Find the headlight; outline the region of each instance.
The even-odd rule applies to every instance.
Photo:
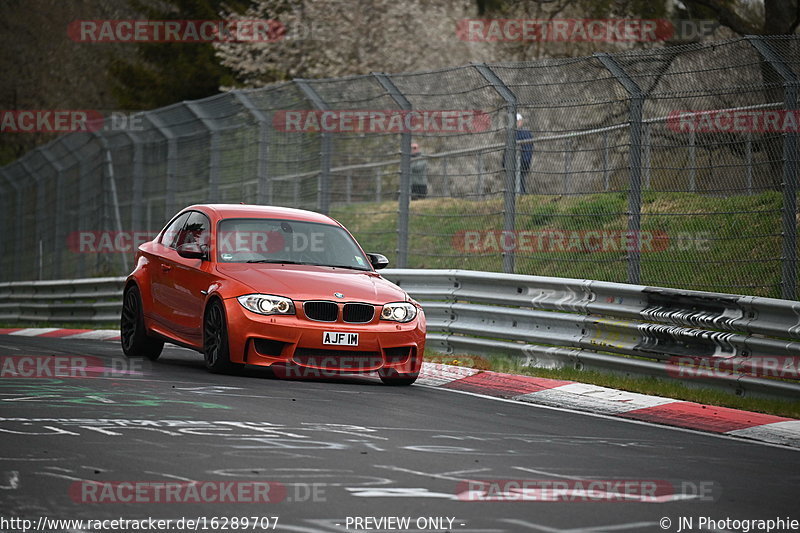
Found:
[[[245,308],[252,312],[264,315],[272,315],[276,314],[289,315],[295,314],[295,306],[291,299],[280,296],[261,294],[250,294],[238,297],[239,303]]]
[[[417,308],[412,304],[405,302],[388,303],[384,305],[381,314],[381,319],[404,323],[409,322],[415,318],[417,314]]]

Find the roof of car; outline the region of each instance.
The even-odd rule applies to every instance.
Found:
[[[210,214],[212,213],[219,218],[235,218],[239,217],[248,218],[274,218],[294,220],[299,220],[323,223],[336,223],[333,219],[325,215],[311,211],[306,210],[274,206],[243,204],[197,204],[186,208],[204,211]]]

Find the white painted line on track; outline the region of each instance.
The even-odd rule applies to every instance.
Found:
[[[626,418],[600,413],[589,412],[576,409],[532,403],[530,401],[522,402],[517,400],[490,396],[484,394],[426,385],[414,385],[421,387],[451,393],[463,394],[480,398],[509,403],[524,407],[537,408],[582,415],[625,423],[641,425],[649,427],[681,432],[735,441],[741,443],[747,443],[778,448],[800,452],[800,448],[787,445],[756,440],[737,435],[733,432],[727,433],[715,433],[687,428],[659,424],[651,422]]]

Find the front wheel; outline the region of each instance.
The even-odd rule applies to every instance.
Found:
[[[382,368],[378,370],[378,374],[383,383],[387,385],[400,386],[407,386],[413,384],[417,379],[419,373],[400,373],[396,370],[392,368]]]
[[[231,362],[229,356],[228,334],[224,311],[221,304],[215,300],[208,308],[205,314],[204,323],[204,349],[205,365],[208,370],[214,373],[226,373],[245,366]]]
[[[128,357],[145,357],[154,361],[159,357],[163,349],[164,342],[148,336],[144,326],[142,303],[140,293],[136,286],[132,285],[124,292],[120,324],[121,343],[124,354]]]

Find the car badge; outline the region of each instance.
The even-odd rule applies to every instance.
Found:
[[[339,292],[335,292],[334,295],[336,297],[342,299],[340,298],[344,298],[344,294],[343,294]]]

